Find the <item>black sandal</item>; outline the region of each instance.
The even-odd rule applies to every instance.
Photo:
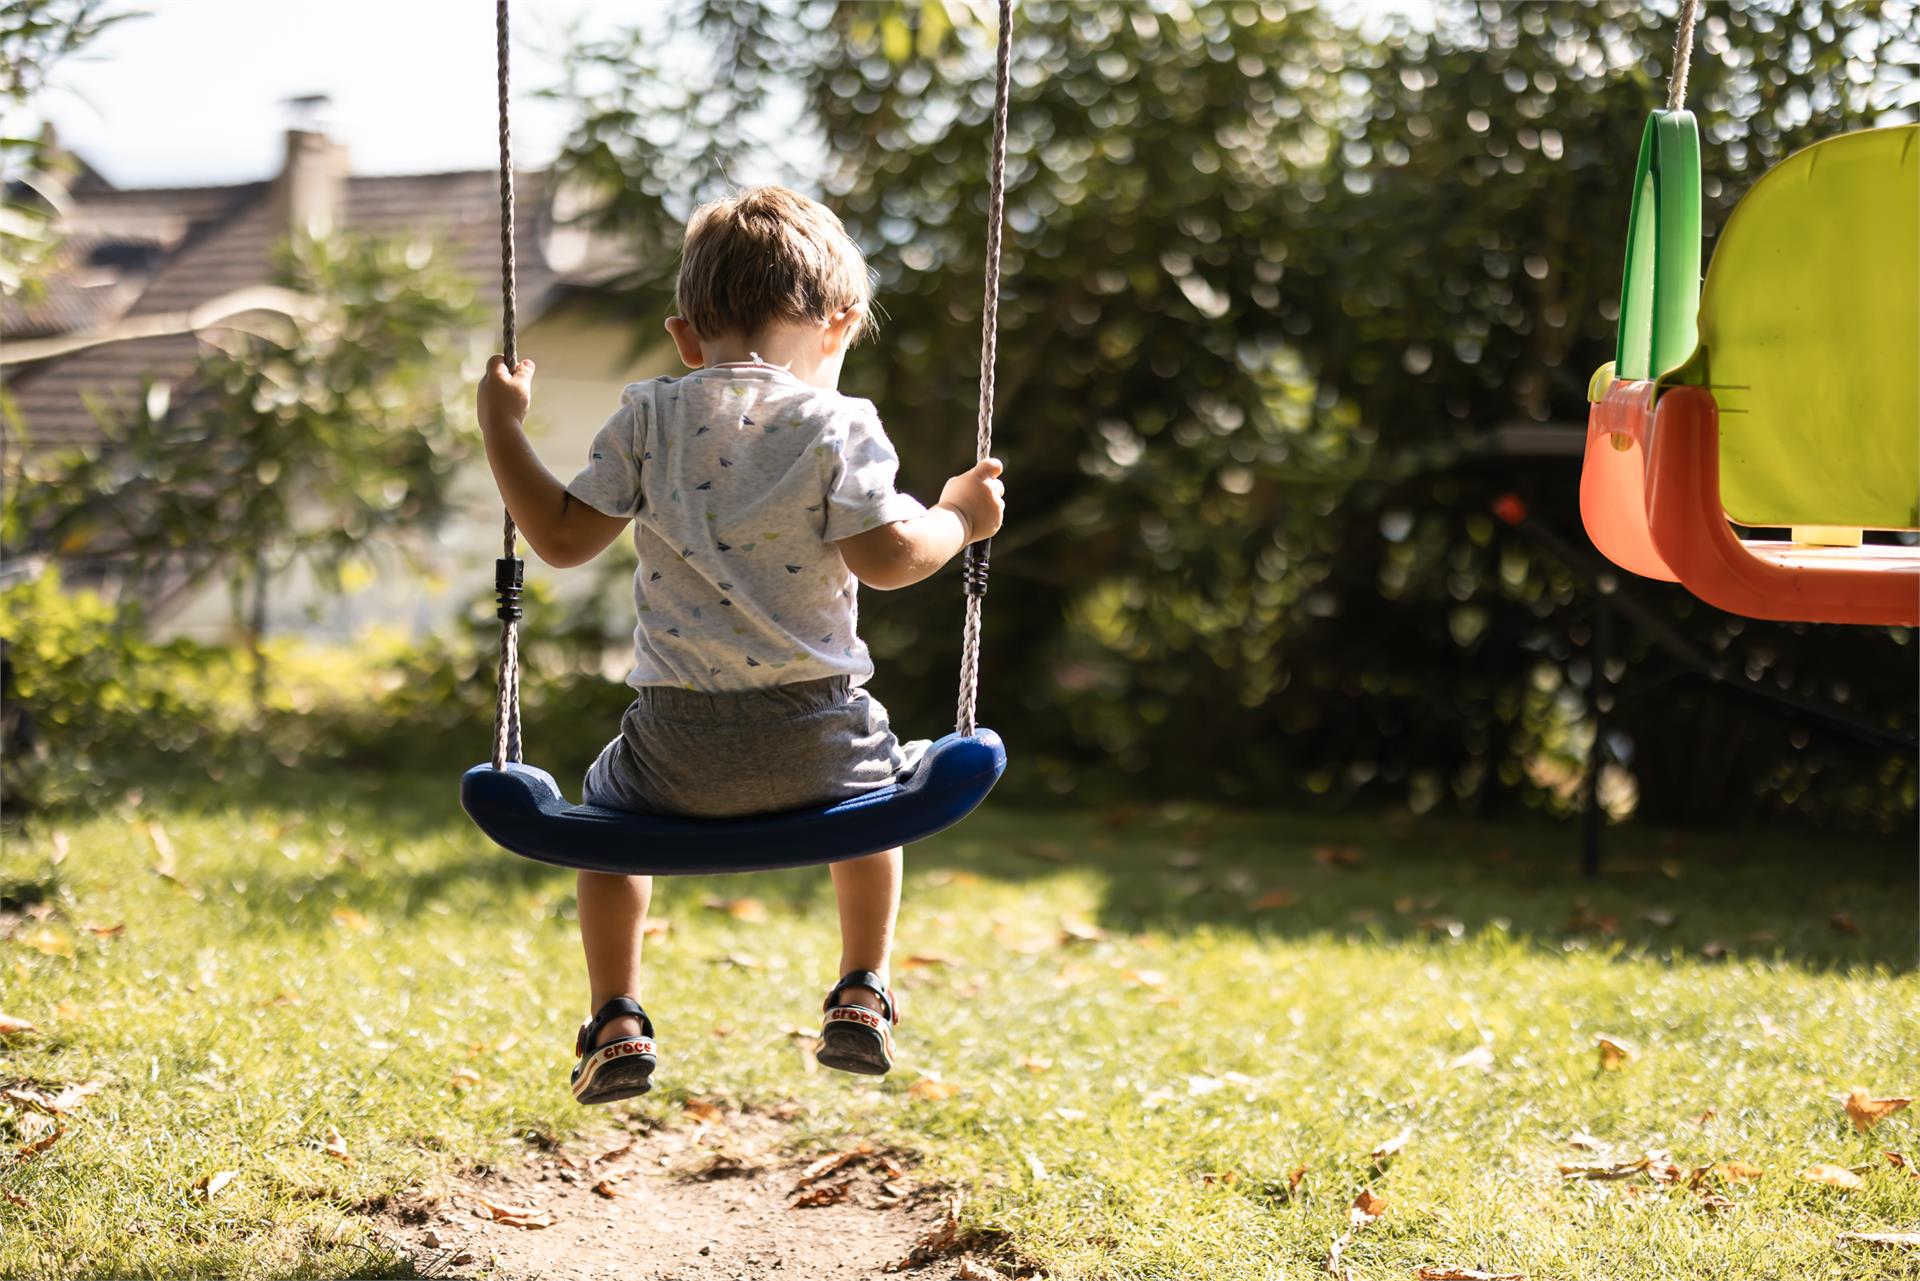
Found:
[[[891,1027],[900,1021],[895,998],[876,973],[856,970],[843,977],[829,993],[824,1004],[824,1020],[816,1059],[825,1067],[862,1075],[885,1075],[893,1065]],[[879,996],[884,1016],[862,1005],[837,1003],[842,993],[850,988],[862,988]]]
[[[657,1064],[653,1025],[641,1005],[630,996],[613,997],[579,1030],[574,1051],[579,1060],[572,1073],[572,1094],[583,1105],[608,1103],[644,1094],[651,1089],[651,1077]],[[616,1039],[594,1049],[593,1043],[600,1030],[609,1022],[624,1015],[636,1016],[641,1024],[642,1036]]]

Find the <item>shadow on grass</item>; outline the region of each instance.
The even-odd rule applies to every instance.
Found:
[[[1920,942],[1920,874],[1908,843],[1851,839],[1841,847],[1816,835],[1661,832],[1628,826],[1612,831],[1601,877],[1588,881],[1577,872],[1578,832],[1572,824],[1483,824],[1448,818],[1415,821],[1223,811],[1177,805],[1108,811],[1105,815],[983,813],[952,835],[928,844],[917,864],[961,867],[995,880],[1076,874],[1097,877],[1103,894],[1098,923],[1109,930],[1178,932],[1201,927],[1272,937],[1328,937],[1402,944],[1468,938],[1494,928],[1554,951],[1598,950],[1656,958],[1769,958],[1815,970],[1880,966],[1899,972],[1914,970]]]
[[[1555,952],[1598,951],[1657,959],[1745,957],[1771,959],[1816,971],[1870,967],[1912,972],[1920,944],[1920,874],[1907,841],[1829,840],[1816,834],[1664,832],[1629,826],[1610,831],[1602,876],[1588,881],[1577,874],[1578,833],[1573,825],[1225,811],[1197,803],[1126,807],[1099,812],[1006,810],[990,804],[961,826],[909,851],[907,893],[928,873],[961,871],[1013,885],[1070,876],[1090,883],[1100,902],[1096,924],[1116,932],[1212,930],[1275,938],[1332,938],[1401,945],[1443,943],[1497,929]],[[350,813],[348,832],[378,829],[379,848],[353,850],[325,872],[299,872],[262,859],[250,880],[260,893],[292,889],[318,913],[374,878],[389,911],[414,915],[444,896],[484,884],[492,893],[571,892],[572,872],[506,854],[489,844],[458,809],[456,769],[432,773],[274,772],[225,782],[173,782],[147,792],[176,813],[292,811],[323,827]],[[831,881],[821,870],[687,880],[669,891],[680,902],[749,895],[800,913],[831,912]],[[397,847],[431,837],[449,839],[464,853],[413,866],[381,863]]]

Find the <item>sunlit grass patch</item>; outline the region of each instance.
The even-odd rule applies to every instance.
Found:
[[[869,1132],[924,1155],[923,1174],[965,1187],[969,1220],[1009,1231],[1014,1248],[1055,1277],[1277,1277],[1320,1273],[1334,1244],[1356,1277],[1408,1277],[1419,1265],[1468,1264],[1535,1277],[1912,1276],[1913,1254],[1835,1242],[1841,1232],[1920,1226],[1920,1183],[1881,1154],[1920,1155],[1911,1108],[1858,1132],[1840,1102],[1856,1083],[1883,1097],[1914,1093],[1920,986],[1914,978],[1913,865],[1894,851],[1816,860],[1794,842],[1615,835],[1604,879],[1580,882],[1566,835],[1538,829],[1293,819],[1172,807],[1085,816],[989,812],[912,855],[896,980],[905,1000],[900,1069],[880,1086],[811,1069],[805,1046],[836,954],[830,888],[823,872],[662,884],[646,1000],[662,1039],[661,1089],[637,1110],[659,1115],[694,1097],[801,1104],[796,1143]],[[4,1037],[4,1078],[24,1091],[105,1082],[63,1116],[17,1101],[0,1110],[10,1149],[58,1136],[5,1168],[0,1274],[339,1276],[405,1272],[358,1216],[421,1182],[572,1133],[588,1120],[564,1089],[574,1023],[585,1013],[570,875],[493,851],[458,815],[447,780],[317,775],[229,798],[150,787],[139,805],[8,841],[0,875],[7,929],[0,1011],[35,1026]],[[1854,1191],[1795,1177],[1816,1163],[1862,1171]],[[1559,1168],[1641,1161],[1647,1166],[1607,1180]],[[1384,1212],[1356,1228],[1350,1207],[1365,1188]],[[1735,1179],[1711,1168],[1737,1161],[1763,1173]],[[1605,1066],[1600,1036],[1627,1050]]]

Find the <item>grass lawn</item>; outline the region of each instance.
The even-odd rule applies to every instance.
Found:
[[[794,1029],[812,1027],[836,950],[824,872],[661,885],[647,1004],[661,1030],[661,1086],[637,1110],[669,1114],[691,1097],[800,1105],[795,1145],[874,1135],[920,1156],[920,1176],[965,1187],[968,1220],[1007,1232],[1018,1255],[1054,1279],[1319,1277],[1363,1187],[1384,1201],[1382,1217],[1352,1230],[1339,1259],[1358,1278],[1409,1278],[1421,1265],[1475,1265],[1534,1278],[1884,1278],[1920,1276],[1920,1252],[1835,1242],[1845,1230],[1920,1229],[1920,1183],[1881,1154],[1920,1155],[1915,1108],[1858,1134],[1838,1101],[1856,1083],[1884,1096],[1920,1092],[1915,866],[1908,848],[1615,833],[1602,882],[1578,881],[1570,831],[1293,818],[1178,808],[1100,815],[992,812],[911,853],[897,980],[906,1000],[901,1066],[884,1085],[809,1070]],[[585,1012],[569,875],[493,851],[459,815],[447,777],[305,777],[224,800],[205,790],[150,787],[137,805],[5,842],[0,1010],[38,1028],[0,1039],[0,1077],[38,1089],[102,1080],[52,1142],[29,1104],[0,1107],[0,1274],[7,1276],[407,1276],[407,1264],[363,1231],[365,1207],[432,1175],[575,1131],[589,1120],[564,1089],[574,1025]],[[1661,1183],[1662,1162],[1617,1180],[1566,1178],[1560,1165],[1630,1161],[1652,1150],[1684,1169],[1743,1161],[1760,1177]],[[1797,1177],[1816,1162],[1864,1170],[1851,1191]],[[1597,1035],[1632,1051],[1603,1071]],[[322,1151],[333,1128],[352,1163]],[[194,1185],[232,1170],[211,1198]],[[1404,1134],[1397,1156],[1368,1155]]]

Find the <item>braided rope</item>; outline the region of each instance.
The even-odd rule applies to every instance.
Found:
[[[991,453],[1001,267],[1010,69],[1011,0],[999,0],[995,103],[993,119],[976,450],[976,463],[986,460]],[[976,726],[981,640],[981,622],[989,545],[985,541],[967,547],[965,611],[956,729],[961,735],[973,735]]]
[[[503,311],[503,349],[509,373],[517,365],[514,235],[514,208],[509,101],[509,0],[496,0],[496,34],[501,223],[501,280]],[[517,605],[510,607],[503,594],[500,616],[502,625],[499,647],[498,678],[492,761],[495,770],[522,759]],[[517,550],[517,530],[510,511],[503,518],[503,561],[514,561]]]
[[[1672,70],[1667,105],[1668,111],[1680,111],[1684,106],[1690,71],[1690,64],[1697,13],[1697,0],[1684,0],[1681,11],[1674,49]]]

